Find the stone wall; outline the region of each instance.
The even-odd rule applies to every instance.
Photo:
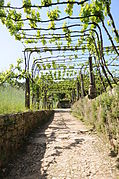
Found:
[[[53,114],[53,111],[36,111],[32,112],[26,112],[14,114],[6,115],[0,115],[0,168],[5,166],[8,161],[8,160],[12,158],[16,151],[23,143],[24,139],[30,132],[30,131],[38,125],[41,125],[45,123],[50,119]]]
[[[118,156],[119,152],[119,92],[117,91],[114,95],[106,92],[102,94],[96,98],[92,100],[90,100],[86,97],[76,102],[72,107],[72,111],[75,116],[76,116],[86,124],[93,127],[92,128],[92,129],[97,131],[103,139],[104,140],[105,140],[109,147],[111,151],[110,150],[111,153],[110,154],[114,156]]]

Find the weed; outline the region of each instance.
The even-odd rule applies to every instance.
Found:
[[[119,85],[112,90],[114,91],[109,91],[103,94],[92,100],[87,100],[86,98],[82,99],[81,99],[72,106],[72,110],[75,115],[79,116],[86,124],[93,125],[97,130],[97,131],[102,133],[112,141],[112,139],[116,140],[116,143],[114,144],[116,148],[119,148],[118,144],[119,128]]]

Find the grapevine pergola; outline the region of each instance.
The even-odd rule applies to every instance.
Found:
[[[118,59],[119,53],[117,44],[119,40],[119,35],[114,22],[110,9],[111,1],[109,0],[76,0],[68,0],[64,1],[60,0],[24,0],[21,2],[15,4],[14,2],[10,4],[9,2],[1,0],[0,3],[0,18],[2,22],[9,30],[11,35],[15,36],[16,40],[20,40],[26,47],[24,50],[25,70],[26,86],[25,99],[26,99],[25,103],[26,107],[30,108],[30,92],[32,88],[32,104],[36,95],[38,99],[42,89],[46,99],[46,93],[49,91],[55,93],[58,87],[59,81],[64,81],[66,93],[68,88],[70,92],[70,95],[73,90],[82,91],[81,95],[85,96],[83,80],[83,74],[85,70],[90,79],[89,82],[86,82],[89,87],[90,98],[94,98],[96,96],[94,74],[97,75],[100,80],[100,85],[102,85],[103,90],[106,90],[106,83],[112,88],[112,83],[117,83],[117,80],[111,70],[118,68]],[[105,33],[109,39],[110,45],[106,47],[105,46],[103,38],[103,33]],[[114,28],[111,34],[110,32],[110,27]],[[70,86],[67,82],[67,78],[71,82]],[[105,24],[105,19],[108,20],[108,24]],[[79,93],[77,93],[77,99],[79,99]],[[60,85],[60,89],[64,90],[64,89]],[[40,92],[39,89],[43,86]],[[95,71],[93,73],[93,66]]]

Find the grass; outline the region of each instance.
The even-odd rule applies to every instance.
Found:
[[[25,102],[24,102],[25,100],[24,97],[25,99],[24,95],[25,91],[24,93],[23,89],[19,88],[21,89],[18,89],[14,87],[9,86],[5,87],[1,86],[3,87],[0,87],[0,114],[5,114],[18,112],[25,111],[25,107],[24,106]]]

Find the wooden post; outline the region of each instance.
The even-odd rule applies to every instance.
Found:
[[[96,93],[95,84],[93,71],[92,58],[90,55],[89,60],[89,68],[90,82],[89,89],[89,93],[88,97],[91,99],[95,98],[96,97]]]

